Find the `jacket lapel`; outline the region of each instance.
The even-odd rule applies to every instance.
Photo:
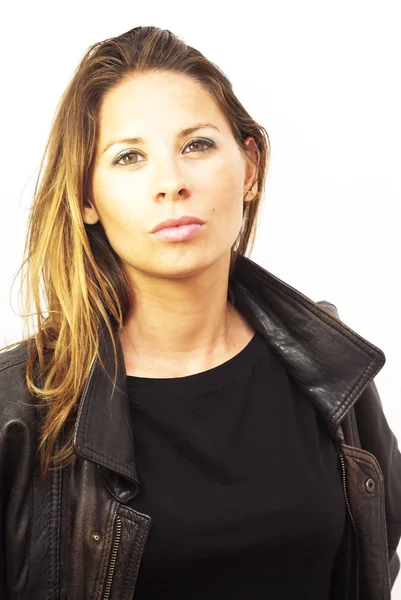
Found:
[[[325,302],[318,303],[314,302],[249,259],[241,256],[237,263],[232,287],[238,307],[264,337],[271,347],[284,362],[290,374],[322,414],[333,434],[338,436],[338,429],[346,413],[385,364],[384,352],[340,321],[335,306]]]

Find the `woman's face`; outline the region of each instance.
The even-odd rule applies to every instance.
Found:
[[[256,173],[256,167],[239,150],[226,119],[213,99],[199,83],[184,75],[162,72],[150,72],[136,75],[111,91],[104,99],[99,117],[99,134],[92,183],[91,207],[84,207],[84,222],[91,224],[100,220],[110,244],[122,260],[128,274],[135,282],[135,273],[160,278],[177,278],[195,275],[217,263],[229,264],[230,250],[240,230],[243,212],[243,199],[250,188]],[[205,223],[192,238],[181,241],[167,241],[150,232],[162,220],[184,216],[197,216]],[[256,157],[254,140],[249,137],[246,141]],[[192,131],[182,133],[187,129],[197,127]]]

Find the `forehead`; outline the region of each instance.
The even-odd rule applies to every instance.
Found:
[[[193,120],[210,120],[214,122],[219,121],[220,125],[224,128],[225,117],[214,98],[200,83],[189,76],[175,73],[157,71],[133,75],[108,92],[103,100],[99,116],[99,122],[101,137],[121,133],[127,133],[140,136],[144,127],[152,131],[162,128],[190,127]]]

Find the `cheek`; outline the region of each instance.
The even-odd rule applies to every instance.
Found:
[[[216,165],[211,180],[216,187],[224,197],[236,198],[242,195],[243,179],[243,166],[238,159],[236,155],[230,153],[221,160]]]
[[[243,191],[241,177],[238,170],[223,168],[218,171],[213,178],[210,188],[210,193],[212,214],[217,218],[236,223],[242,219]]]
[[[135,190],[135,195],[131,188],[123,178],[104,176],[99,175],[93,182],[93,190],[96,205],[98,209],[101,221],[106,233],[110,232],[111,235],[118,231],[119,233],[127,231],[128,232],[135,228],[140,227],[140,224],[145,221],[144,203],[140,202],[141,194],[141,190]]]

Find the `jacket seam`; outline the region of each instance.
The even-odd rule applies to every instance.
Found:
[[[31,540],[29,545],[28,558],[28,583],[27,590],[31,590],[32,588],[32,584],[31,580],[32,576],[31,570],[32,554],[32,540]],[[36,483],[36,479],[37,478],[33,477],[32,486],[31,496],[32,506],[32,514],[31,518],[33,519],[35,514],[35,508],[36,504],[35,500],[36,494],[35,495]]]
[[[28,362],[26,358],[14,362],[11,362],[7,363],[4,365],[0,366],[0,372],[4,371],[11,367]]]
[[[50,501],[50,514],[49,537],[49,546],[50,550],[48,576],[48,600],[54,599],[58,600],[60,591],[60,507],[61,479],[61,470],[57,469],[52,474],[50,485],[51,500]]]

